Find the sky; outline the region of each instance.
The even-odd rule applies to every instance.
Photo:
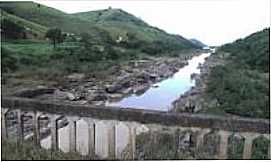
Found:
[[[190,39],[191,38],[195,38],[208,45],[219,45],[231,42],[237,39],[242,38],[250,34],[270,26],[270,0],[177,0],[150,0],[146,1],[140,0],[130,0],[126,1],[108,0],[85,1],[81,0],[73,1],[69,0],[64,1],[52,0],[48,1],[42,0],[34,0],[36,2],[58,9],[67,13],[71,13],[89,11],[108,8],[110,6],[113,8],[120,8],[140,18],[152,26],[155,26],[166,31],[167,32],[173,34],[178,34]]]

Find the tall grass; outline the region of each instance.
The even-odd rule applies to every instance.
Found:
[[[12,141],[2,140],[1,147],[2,145],[2,151],[1,156],[2,154],[2,159],[0,160],[92,160],[92,157],[82,156],[77,153],[66,153],[59,151],[55,151],[47,150],[42,148],[36,147],[31,143],[29,142],[23,143],[19,143]]]

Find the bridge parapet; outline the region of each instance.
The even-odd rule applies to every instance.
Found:
[[[177,129],[181,131],[190,131],[196,133],[196,148],[199,149],[204,146],[204,141],[206,141],[206,135],[216,129],[220,138],[218,146],[218,151],[214,158],[221,159],[228,159],[227,155],[229,136],[234,133],[238,133],[245,139],[243,151],[243,159],[251,159],[253,140],[262,135],[270,141],[270,126],[269,121],[261,119],[233,118],[196,114],[174,114],[162,112],[132,109],[128,109],[112,107],[72,105],[46,102],[29,99],[12,97],[8,98],[3,97],[1,109],[2,133],[2,138],[9,138],[9,133],[7,127],[7,119],[6,117],[9,112],[16,112],[17,130],[17,138],[19,142],[27,139],[25,120],[25,112],[31,114],[32,130],[32,135],[33,143],[40,147],[43,141],[47,141],[48,147],[54,150],[61,149],[60,144],[60,140],[65,140],[60,136],[62,130],[66,129],[69,133],[64,133],[68,137],[66,143],[69,143],[66,150],[72,152],[79,151],[78,142],[80,135],[79,125],[82,121],[86,123],[87,136],[85,136],[87,145],[86,149],[87,154],[93,156],[99,154],[105,158],[110,159],[119,159],[123,158],[119,150],[118,141],[124,137],[118,130],[122,122],[127,129],[124,133],[127,138],[126,146],[121,151],[125,150],[129,153],[128,159],[136,159],[136,139],[138,134],[140,134],[139,128],[143,126],[147,126],[148,130],[151,134],[153,138],[157,138],[156,132],[161,131],[166,127],[168,131],[172,131],[174,136]],[[100,148],[98,144],[100,136],[98,135],[102,128],[100,124],[107,125],[106,130],[102,130],[106,135],[107,146]],[[45,131],[41,132],[41,117],[48,119],[48,125],[42,127]],[[103,154],[98,150],[105,150]],[[267,156],[271,157],[269,151]],[[270,145],[268,150],[270,151]]]

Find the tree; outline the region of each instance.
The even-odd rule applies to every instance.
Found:
[[[52,42],[54,46],[55,49],[57,43],[59,43],[63,42],[64,38],[64,34],[63,36],[61,29],[55,28],[51,29],[49,29],[46,34],[45,37],[50,39]]]

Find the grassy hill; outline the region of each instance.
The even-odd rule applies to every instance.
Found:
[[[0,8],[1,16],[1,21],[5,19],[7,19],[11,21],[20,26],[24,27],[29,33],[37,38],[44,38],[44,36],[48,28],[39,24],[29,21],[23,18],[21,18],[17,16],[10,14],[6,12],[1,9]]]
[[[0,4],[0,8],[10,14],[15,15],[21,18],[23,18],[27,20],[41,25],[50,28],[57,27],[62,29],[63,31],[70,32],[78,33],[82,31],[91,31],[91,27],[92,25],[88,23],[90,22],[83,21],[63,12],[49,7],[32,2],[1,2]]]
[[[87,12],[72,14],[68,14],[61,11],[32,2],[0,2],[0,8],[8,13],[38,24],[48,28],[58,27],[64,31],[73,33],[78,34],[86,32],[89,33],[100,33],[100,31],[104,31],[108,32],[112,39],[117,40],[120,36],[125,41],[127,41],[129,36],[134,38],[129,38],[140,42],[141,44],[148,43],[152,43],[161,44],[167,48],[168,44],[173,44],[178,50],[182,49],[193,48],[199,48],[188,40],[184,38],[178,38],[163,31],[157,28],[149,26],[148,24],[132,15],[120,9],[109,9]]]
[[[1,31],[3,35],[1,50],[2,72],[4,72],[3,78],[11,78],[15,76],[32,79],[51,80],[61,79],[65,75],[76,72],[87,73],[91,71],[97,71],[101,72],[109,69],[113,65],[131,59],[139,59],[149,55],[156,56],[166,55],[171,56],[179,55],[180,51],[200,48],[181,36],[169,34],[162,30],[151,26],[140,19],[120,9],[108,9],[74,14],[70,14],[33,2],[0,2],[1,15],[1,24],[5,26],[6,22],[6,29]],[[68,33],[63,42],[57,44],[56,49],[51,45],[49,40],[44,37],[45,33],[52,28],[60,28],[64,33]],[[21,29],[14,33],[14,29]],[[7,31],[11,33],[7,38]]]
[[[225,112],[248,117],[270,118],[270,112],[269,73],[269,68],[270,64],[269,60],[270,52],[269,42],[270,36],[270,29],[268,28],[250,35],[250,36],[222,46],[218,51],[217,54],[227,52],[231,54],[225,59],[227,61],[226,65],[215,67],[211,72],[210,80],[208,84],[208,96],[217,100],[220,110]]]
[[[162,44],[171,43],[182,48],[196,48],[199,47],[193,44],[183,37],[169,34],[162,30],[151,26],[146,23],[140,19],[120,9],[107,9],[103,10],[94,11],[78,13],[72,14],[82,20],[90,21],[88,22],[93,23],[109,32],[112,37],[116,39],[120,36],[125,40],[129,39],[128,33],[132,33],[138,40],[148,42],[153,42],[160,41]]]

